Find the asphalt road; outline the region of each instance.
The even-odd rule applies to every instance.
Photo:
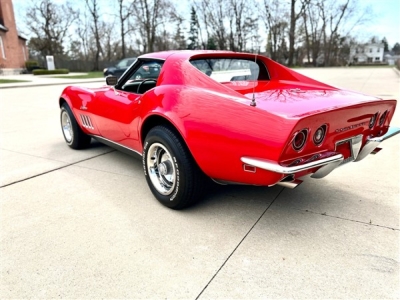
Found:
[[[93,147],[83,151],[74,151],[67,147],[61,134],[57,100],[63,86],[0,89],[0,298],[154,298],[158,299],[309,298],[398,298],[400,294],[399,279],[400,252],[399,197],[400,176],[399,155],[400,135],[383,143],[381,152],[362,161],[343,166],[322,180],[308,179],[296,189],[235,186],[218,187],[210,191],[202,203],[183,211],[173,211],[162,206],[153,197],[145,181],[140,161],[93,142]],[[400,79],[391,68],[330,69],[301,69],[297,71],[331,84],[387,98],[400,99]],[[400,107],[392,123],[400,127]]]

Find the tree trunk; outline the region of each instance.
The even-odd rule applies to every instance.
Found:
[[[294,51],[295,35],[296,17],[295,8],[295,4],[296,0],[291,0],[291,9],[290,20],[289,39],[289,51],[288,64],[289,66],[293,66]]]

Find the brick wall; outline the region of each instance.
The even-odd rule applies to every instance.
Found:
[[[12,0],[0,0],[0,7],[1,5],[0,14],[1,12],[0,18],[3,22],[3,24],[9,31],[4,31],[0,29],[0,37],[1,35],[4,51],[5,57],[4,59],[2,53],[0,49],[0,64],[1,68],[12,69],[18,69],[24,67],[25,61],[23,49],[25,50],[25,55],[27,59],[28,52],[26,46],[25,40],[18,37],[12,2]]]

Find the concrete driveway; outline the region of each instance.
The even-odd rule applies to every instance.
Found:
[[[399,244],[400,240],[399,207],[400,168],[399,164],[399,135],[382,144],[383,150],[378,154],[340,168],[324,179],[306,181],[295,190],[240,186],[214,187],[200,204],[183,211],[174,211],[161,206],[153,197],[145,181],[140,161],[94,142],[89,150],[75,151],[66,146],[61,133],[57,100],[63,86],[0,89],[0,298],[95,298],[218,299],[247,298],[399,298]],[[331,84],[387,98],[400,99],[400,79],[391,68],[324,69],[298,69],[299,72]],[[392,125],[400,126],[400,111],[396,112]]]

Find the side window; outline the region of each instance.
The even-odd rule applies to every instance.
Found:
[[[132,75],[129,80],[134,80],[153,79],[158,79],[161,70],[161,66],[160,62],[144,62]]]
[[[142,94],[148,91],[156,86],[158,78],[160,74],[163,63],[162,61],[141,61],[143,62],[138,61],[133,68],[134,68],[133,73],[127,75],[129,76],[123,84],[121,89],[125,91],[134,93],[138,94]]]

